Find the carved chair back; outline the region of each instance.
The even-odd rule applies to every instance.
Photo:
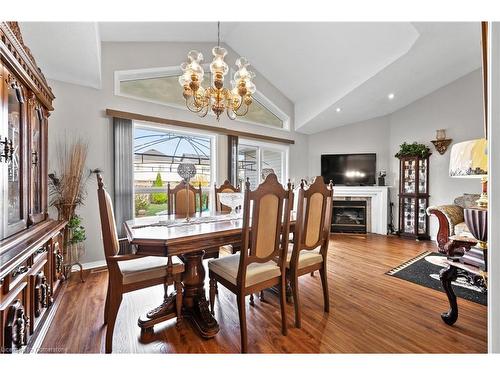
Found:
[[[112,202],[111,198],[106,190],[105,191],[103,180],[101,175],[97,174],[98,191],[97,189],[99,209],[104,250],[106,258],[114,256],[118,254],[119,250],[119,244],[117,231]]]
[[[293,195],[290,182],[285,190],[277,179],[276,174],[269,174],[263,183],[261,183],[255,191],[251,191],[248,179],[245,185],[242,233],[242,248],[237,278],[238,287],[244,286],[244,282],[248,265],[255,262],[262,263],[272,260],[276,261],[284,273],[284,270],[289,238],[290,214]]]
[[[220,201],[218,193],[228,193],[241,192],[241,190],[239,186],[238,187],[234,187],[228,180],[225,180],[223,184],[219,187],[217,187],[214,183],[215,199],[215,208],[216,212],[230,212],[231,208],[227,206],[222,204]]]
[[[172,189],[169,182],[167,186],[168,204],[168,214],[175,214],[184,215],[187,213],[192,216],[196,211],[196,200],[199,204],[199,212],[203,212],[202,199],[202,193],[201,184],[200,182],[197,188],[183,180],[177,186]],[[208,204],[208,198],[207,200],[207,206]]]
[[[332,216],[333,192],[333,183],[325,184],[322,177],[318,176],[310,186],[306,189],[304,187],[304,182],[302,182],[299,190],[296,210],[297,214],[295,226],[295,233],[293,251],[290,265],[294,265],[298,262],[300,250],[313,250],[320,246],[322,254],[325,260],[328,247],[328,242]]]

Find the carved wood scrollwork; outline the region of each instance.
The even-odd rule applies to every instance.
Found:
[[[37,104],[36,98],[33,92],[32,91],[28,91],[27,96],[27,101],[30,106],[35,107],[35,110],[37,110],[36,106]]]
[[[55,253],[55,265],[56,273],[60,274],[61,272],[62,274],[63,260],[63,255],[57,250]]]
[[[17,349],[18,350],[27,344],[30,320],[26,314],[23,306],[20,300],[15,300],[8,308],[6,324],[5,323],[4,340],[5,345],[4,352],[12,352]]]
[[[41,270],[36,276],[35,280],[34,299],[34,304],[35,310],[34,308],[35,317],[39,317],[41,314],[41,310],[50,306],[53,302],[52,293],[46,277]]]
[[[25,95],[23,91],[22,85],[19,82],[13,75],[9,74],[8,75],[6,81],[8,86],[16,92],[17,99],[20,103],[24,103],[25,101]]]
[[[37,249],[33,254],[35,256],[36,256],[45,252],[46,250],[46,248],[45,247],[41,247]]]
[[[31,52],[27,46],[25,44],[19,27],[18,22],[12,21],[8,21],[6,22],[14,35],[30,59],[31,61],[35,63],[35,60]]]
[[[438,220],[439,224],[439,228],[437,236],[438,249],[440,253],[447,254],[447,250],[444,248],[447,243],[450,235],[448,219],[443,213],[438,210],[431,210],[430,213],[436,216]]]
[[[11,275],[13,279],[14,278],[17,277],[17,276],[25,273],[29,271],[29,267],[24,265],[21,265],[14,270]]]
[[[21,31],[17,22],[0,22],[0,41],[2,48],[9,52],[8,60],[9,64],[18,64],[18,69],[22,69],[23,80],[36,94],[48,108],[52,110],[52,103],[54,96],[43,74],[36,64],[36,62],[29,48],[24,43],[22,36]]]

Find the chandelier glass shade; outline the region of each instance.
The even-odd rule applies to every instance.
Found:
[[[183,96],[185,99],[187,108],[203,117],[211,110],[215,115],[218,121],[222,112],[226,112],[228,117],[233,120],[238,116],[245,116],[248,112],[249,108],[253,101],[252,96],[256,90],[256,86],[252,81],[255,75],[252,71],[248,70],[249,64],[245,58],[241,57],[236,60],[237,69],[230,83],[231,89],[224,87],[225,76],[229,73],[229,65],[223,60],[227,54],[226,48],[221,47],[218,42],[218,45],[212,49],[213,59],[210,65],[211,81],[209,86],[205,88],[202,86],[205,77],[205,73],[202,64],[203,60],[203,56],[200,52],[193,50],[188,53],[187,60],[181,64],[182,75],[179,78],[179,82],[183,89]]]

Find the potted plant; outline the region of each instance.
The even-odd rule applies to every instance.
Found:
[[[72,267],[75,265],[81,266],[79,262],[80,258],[84,253],[84,248],[83,244],[86,238],[86,231],[82,223],[82,218],[78,215],[75,214],[69,221],[67,226],[68,234],[68,240],[66,252],[67,257],[66,261],[65,274],[66,278],[70,276]]]
[[[423,157],[427,157],[430,153],[430,149],[424,144],[414,142],[410,144],[406,142],[404,142],[404,143],[400,145],[400,149],[398,153],[394,156],[398,158],[405,157],[416,157],[414,156]]]

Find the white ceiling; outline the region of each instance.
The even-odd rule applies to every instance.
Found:
[[[308,23],[266,23],[243,22],[239,23],[221,23],[221,40],[238,53],[245,56],[258,71],[295,104],[295,127],[298,131],[311,134],[334,127],[388,114],[457,79],[481,66],[479,23]],[[96,87],[100,86],[100,41],[140,42],[155,41],[198,42],[215,42],[217,33],[216,22],[162,22],[39,23],[22,22],[21,26],[24,38],[48,78]],[[391,92],[395,94],[394,100],[388,100],[387,95]]]
[[[20,26],[24,41],[36,58],[39,66],[47,78],[98,88],[101,84],[101,46],[98,25],[93,22],[21,22]]]
[[[99,22],[99,28],[102,42],[200,42],[213,42],[217,40],[217,22]],[[228,35],[234,27],[235,24],[221,23],[221,36]]]

